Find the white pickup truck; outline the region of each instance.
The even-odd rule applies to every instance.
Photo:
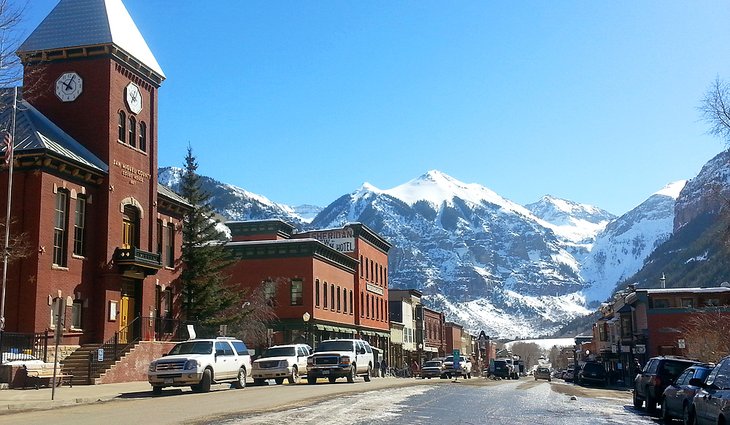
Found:
[[[359,375],[363,377],[366,382],[370,381],[374,360],[372,349],[366,341],[355,339],[337,339],[321,341],[317,346],[314,352],[307,360],[307,378],[308,384],[315,384],[318,378],[326,378],[333,384],[337,378],[346,377],[348,382],[354,382],[355,377]]]
[[[447,378],[458,376],[462,376],[468,379],[471,379],[472,364],[469,358],[465,357],[459,357],[459,364],[456,368],[454,365],[454,361],[453,354],[445,358],[443,365],[443,371]]]

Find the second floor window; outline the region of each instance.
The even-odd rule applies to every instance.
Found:
[[[315,305],[316,307],[320,307],[320,282],[317,278],[315,286]]]
[[[134,207],[130,205],[126,205],[124,209],[122,231],[122,249],[130,249],[134,247],[138,247],[138,238],[139,218],[138,210]]]
[[[291,280],[291,305],[303,305],[303,284],[302,280]]]
[[[68,193],[60,190],[56,193],[54,223],[54,234],[53,257],[53,265],[64,267],[67,265],[66,250],[67,212],[68,214]]]
[[[175,228],[174,223],[169,223],[167,226],[167,237],[165,238],[166,252],[166,266],[174,269],[175,263]]]
[[[276,299],[275,301],[276,293],[276,287],[274,282],[270,280],[264,281],[264,296],[266,301],[268,305],[273,306],[276,304]]]
[[[85,256],[85,251],[84,239],[85,231],[86,203],[86,199],[82,197],[78,197],[75,204],[74,233],[74,245],[73,254],[80,256]]]

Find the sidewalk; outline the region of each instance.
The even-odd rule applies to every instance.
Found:
[[[151,386],[145,381],[123,383],[76,386],[72,387],[64,386],[56,387],[54,400],[51,400],[52,388],[28,389],[0,389],[0,415],[11,412],[17,412],[25,410],[41,410],[64,406],[93,403],[99,401],[107,401],[119,397],[123,394],[138,393],[151,393]]]

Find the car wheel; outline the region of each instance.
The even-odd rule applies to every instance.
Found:
[[[657,403],[655,399],[649,395],[648,388],[647,390],[646,405],[646,409],[648,413],[655,413],[656,411]]]
[[[347,377],[347,382],[352,383],[353,383],[356,376],[356,365],[351,365],[350,370],[350,372]]]
[[[245,388],[246,384],[247,374],[245,368],[241,367],[239,370],[238,374],[237,379],[233,384],[234,388],[238,389],[242,389]]]
[[[292,370],[292,374],[289,378],[288,376],[288,382],[291,384],[295,384],[299,383],[300,379],[299,372],[298,374],[298,369],[295,365]]]
[[[163,387],[159,386],[153,386],[152,389],[152,393],[155,395],[161,395]]]
[[[366,382],[370,382],[371,378],[372,368],[369,364],[368,367],[367,372],[364,376],[365,383]]]
[[[328,377],[328,380],[330,384],[334,384],[336,382],[336,378],[334,377]]]
[[[279,385],[283,384],[284,380],[284,378],[275,378],[274,380],[277,385]]]
[[[307,383],[310,385],[312,385],[316,384],[317,378],[315,377],[309,377],[308,375],[307,379]]]
[[[212,374],[210,369],[206,369],[203,374],[203,376],[198,386],[198,391],[201,392],[206,393],[210,391],[210,387],[212,382]]]
[[[686,425],[694,425],[695,423],[695,415],[693,410],[690,405],[686,404],[685,403],[683,410],[683,424]]]
[[[254,378],[254,385],[259,386],[263,386],[265,382],[265,379],[259,378]]]
[[[672,419],[672,418],[669,413],[666,404],[666,398],[662,397],[661,401],[660,402],[660,416],[662,420],[666,423],[669,423]]]
[[[636,409],[640,409],[642,407],[643,403],[643,401],[642,400],[638,398],[636,389],[634,389],[633,394],[633,405]]]

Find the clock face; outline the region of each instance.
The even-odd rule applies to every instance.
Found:
[[[125,87],[126,93],[126,102],[131,112],[138,114],[142,109],[142,95],[139,88],[134,83],[130,83]]]
[[[70,102],[75,100],[83,92],[83,80],[76,72],[66,72],[60,76],[56,82],[55,89],[55,93],[60,100],[64,102]]]

